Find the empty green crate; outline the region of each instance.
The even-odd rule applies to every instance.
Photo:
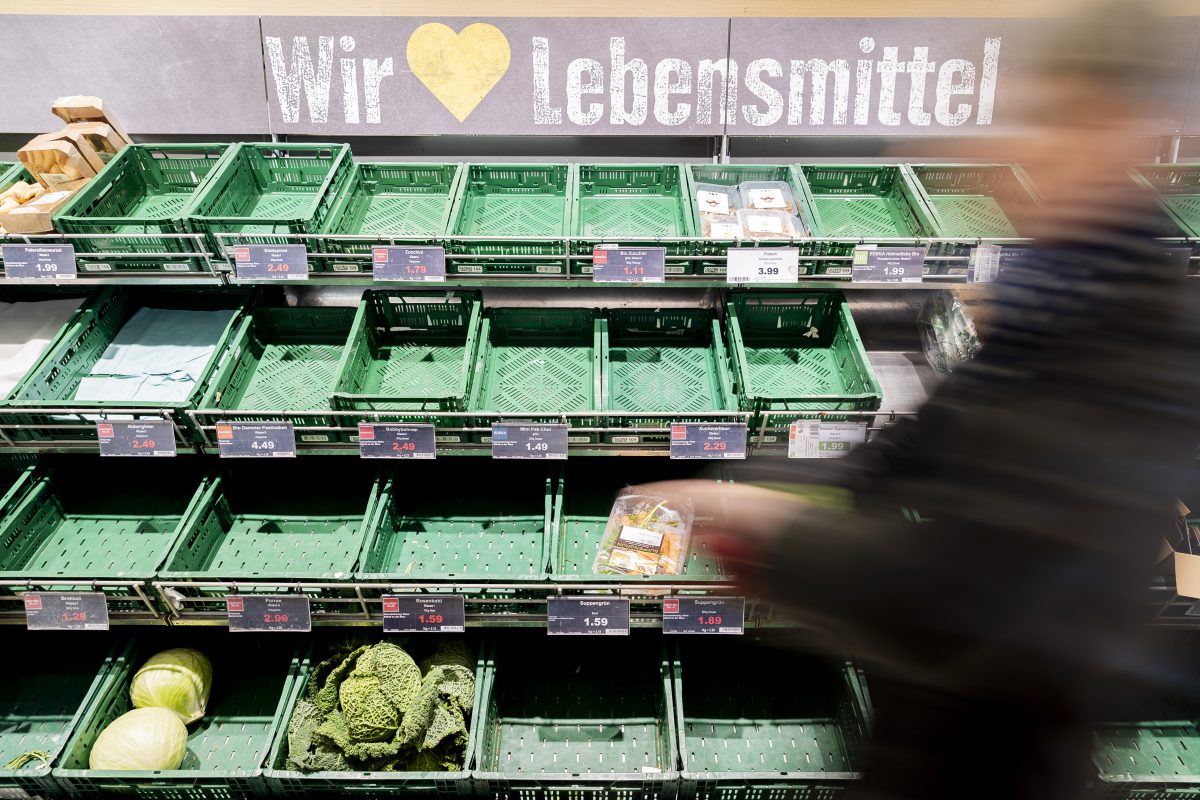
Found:
[[[274,796],[286,798],[324,798],[336,796],[352,796],[366,800],[384,800],[408,793],[444,798],[474,795],[470,769],[475,759],[476,728],[482,715],[478,713],[484,680],[484,657],[476,640],[469,643],[475,653],[475,692],[468,724],[468,741],[464,758],[464,769],[460,771],[341,771],[331,770],[307,773],[288,768],[288,741],[287,732],[296,704],[306,696],[309,682],[328,649],[318,645],[310,656],[301,662],[295,689],[280,717],[279,732],[267,761],[266,778]],[[397,642],[419,663],[437,647],[432,637],[421,641]]]
[[[411,164],[382,162],[355,164],[351,175],[320,231],[330,235],[323,240],[329,253],[361,256],[358,258],[329,258],[330,271],[371,272],[372,246],[398,238],[411,245],[438,245],[447,229],[451,208],[463,168],[461,164]],[[361,235],[374,236],[376,240],[341,238]]]
[[[512,636],[496,643],[489,655],[481,706],[484,716],[479,728],[474,779],[478,796],[557,800],[586,797],[598,800],[651,800],[673,796],[678,775],[676,734],[669,669],[658,642],[641,636],[547,639],[543,635],[537,638]],[[531,671],[534,661],[544,668]]]
[[[154,597],[149,585],[175,542],[203,477],[198,465],[169,463],[169,467],[154,459],[107,460],[102,468],[74,458],[51,459],[24,473],[0,510],[0,579],[29,581],[36,590],[102,591],[108,596],[110,612],[151,613],[134,586],[106,585],[105,581],[133,582],[148,597]],[[5,587],[2,592],[11,597],[17,593],[17,587]]]
[[[460,274],[566,274],[567,248],[575,189],[575,170],[567,164],[469,164],[466,169],[451,215],[449,232],[452,237],[447,242],[447,271]],[[487,237],[527,237],[525,241],[505,241]]]
[[[340,363],[355,314],[354,308],[323,307],[269,308],[260,306],[243,318],[229,345],[229,352],[198,405],[204,413],[204,424],[214,424],[223,417],[218,410],[257,411],[310,411],[329,410]],[[338,425],[336,419],[324,416],[289,416],[263,413],[248,417],[240,415],[231,418],[237,421],[285,420],[294,423],[302,442],[327,442],[342,439],[337,431],[320,430]]]
[[[548,423],[562,422],[561,413],[600,411],[602,406],[602,350],[600,317],[593,308],[493,308],[485,314],[481,330],[479,350],[472,387],[471,411],[480,412],[476,422],[482,426],[507,419]],[[574,427],[592,427],[596,419],[589,417],[572,417],[568,423]],[[596,441],[594,432],[573,436],[573,440]],[[491,435],[484,435],[483,441],[491,442]]]
[[[47,764],[35,760],[20,768],[0,768],[0,796],[57,796],[59,788],[52,778],[51,765],[59,756],[79,721],[91,696],[103,679],[108,659],[115,658],[124,648],[120,645],[114,648],[111,636],[98,632],[83,636],[9,630],[6,634],[6,645],[12,653],[38,654],[37,661],[11,662],[0,688],[0,764],[9,764],[13,758],[39,750],[49,756]]]
[[[366,291],[359,305],[338,372],[333,401],[338,409],[389,413],[370,416],[377,421],[424,421],[422,414],[434,412],[463,412],[467,408],[481,326],[481,299],[477,292],[426,292],[395,290]],[[442,441],[466,440],[462,433],[438,434]],[[463,421],[447,420],[438,427],[464,427]]]
[[[464,466],[456,462],[401,462],[389,476],[374,515],[373,527],[365,542],[357,578],[363,581],[405,582],[447,582],[480,581],[501,583],[546,580],[553,490],[545,466],[540,464],[510,464],[500,471],[479,469],[464,474]]]
[[[644,586],[651,590],[657,584],[727,582],[731,580],[715,547],[715,538],[704,529],[710,520],[702,518],[694,520],[691,543],[683,574],[658,576],[598,575],[593,573],[593,564],[601,543],[612,508],[620,493],[630,487],[673,478],[672,472],[663,465],[615,468],[604,459],[596,461],[590,459],[585,462],[570,462],[565,466],[555,499],[555,536],[551,561],[552,580],[556,582],[613,583]],[[694,471],[689,468],[676,477],[694,477]]]
[[[1200,237],[1200,164],[1157,164],[1138,167],[1134,173],[1141,183],[1155,191],[1161,204],[1181,229],[1181,235],[1188,237]]]
[[[784,426],[810,412],[876,410],[882,402],[882,391],[872,369],[845,298],[839,293],[815,293],[793,292],[761,293],[732,293],[727,303],[726,326],[737,394],[744,411],[771,412],[770,427]]]
[[[275,736],[285,704],[293,692],[299,666],[294,643],[273,638],[232,636],[226,631],[189,629],[185,632],[162,630],[135,636],[133,648],[111,662],[52,774],[66,796],[77,798],[132,796],[154,800],[231,800],[269,795],[262,767]],[[90,751],[98,735],[119,716],[131,710],[129,691],[133,675],[151,655],[172,647],[189,647],[202,651],[212,662],[213,676],[211,692],[204,717],[188,726],[187,750],[182,765],[176,770],[147,771],[95,770],[89,768]]]
[[[1137,694],[1126,707],[1121,709],[1116,719],[1094,727],[1093,761],[1096,767],[1095,795],[1108,798],[1135,798],[1139,800],[1197,800],[1200,796],[1200,724],[1195,697],[1189,692],[1160,689],[1148,694]]]
[[[667,252],[666,274],[691,274],[692,262],[688,257],[698,252],[696,242],[659,242],[661,238],[695,237],[695,230],[683,165],[624,164],[620,165],[582,165],[578,167],[577,194],[572,227],[573,253],[590,257],[597,245],[619,242],[622,246],[664,246]],[[573,273],[591,274],[592,267],[586,262],[573,266]]]
[[[615,443],[666,442],[671,421],[713,421],[709,418],[692,416],[700,412],[737,411],[720,323],[709,309],[650,308],[611,309],[601,321],[604,362],[604,409],[611,412],[661,412],[663,416],[637,417],[610,417],[609,424],[615,427],[662,427],[662,433],[608,434],[605,438]]]
[[[863,677],[857,667],[746,642],[709,642],[696,640],[682,643],[674,667],[674,695],[682,768],[681,797],[708,800],[753,800],[767,796],[781,800],[813,800],[840,797],[861,774],[861,749],[869,733],[871,711]]]
[[[688,194],[687,201],[690,207],[695,235],[701,236],[703,232],[701,217],[695,201],[696,183],[703,183],[735,187],[743,182],[776,181],[787,183],[797,204],[797,215],[806,229],[811,230],[812,223],[808,209],[804,207],[803,196],[795,169],[788,165],[762,164],[690,164],[685,166],[688,183]],[[706,256],[716,256],[720,258],[698,262],[696,274],[725,274],[726,268],[724,258],[730,243],[714,240],[702,242],[701,252]],[[756,240],[758,244],[775,245],[788,245],[790,240],[783,239],[776,241]]]
[[[223,161],[231,147],[225,144],[183,144],[179,145],[130,145],[121,149],[113,159],[54,216],[55,228],[64,233],[87,234],[112,234],[101,238],[83,238],[71,240],[80,257],[80,269],[86,272],[113,271],[208,271],[202,258],[172,255],[204,251],[203,244],[194,240],[159,237],[130,237],[122,234],[181,234],[190,232],[185,219],[186,208],[206,179]],[[118,253],[143,255],[109,255]]]
[[[325,222],[339,193],[354,171],[349,146],[344,144],[241,143],[235,146],[185,211],[192,229],[209,234],[218,254],[222,253],[214,233],[244,234],[236,241],[224,240],[226,248],[238,243],[305,243],[269,234],[316,234]]]

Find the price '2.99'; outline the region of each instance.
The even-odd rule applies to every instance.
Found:
[[[284,613],[264,613],[263,618],[263,622],[267,624],[281,624],[289,622],[289,615]]]

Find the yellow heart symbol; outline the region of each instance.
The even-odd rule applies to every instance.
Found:
[[[409,38],[407,45],[407,61],[412,72],[425,86],[460,122],[464,121],[507,71],[511,55],[508,41],[499,29],[487,23],[473,23],[457,34],[448,26],[438,23],[427,23],[416,29]]]

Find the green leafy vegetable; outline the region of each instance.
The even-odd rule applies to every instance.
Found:
[[[32,762],[38,761],[40,766],[48,766],[50,759],[49,753],[45,751],[29,751],[15,757],[4,766],[5,769],[20,769]]]

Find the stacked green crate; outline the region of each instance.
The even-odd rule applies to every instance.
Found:
[[[574,255],[590,256],[598,245],[617,243],[634,247],[661,246],[667,250],[666,274],[691,274],[693,267],[690,257],[698,252],[695,242],[665,242],[661,239],[695,236],[686,175],[682,164],[582,165],[578,166],[577,193],[571,232],[576,239],[572,245]],[[573,264],[572,273],[592,274],[590,262]]]
[[[567,267],[567,240],[570,230],[575,193],[576,170],[567,164],[469,164],[459,189],[452,212],[447,243],[447,272],[454,274],[500,274],[565,275]]]
[[[224,467],[200,489],[158,576],[161,582],[188,601],[180,605],[180,613],[224,613],[227,588],[189,585],[203,580],[238,584],[242,594],[285,592],[296,582],[335,583],[350,582],[381,490],[374,470],[364,463],[338,464],[335,469],[314,472],[313,466],[302,461],[272,462],[268,483],[264,485],[262,467],[246,462]],[[358,611],[358,606],[342,602],[351,589],[307,588],[315,615]]]
[[[333,399],[336,409],[370,412],[371,421],[428,421],[423,415],[434,412],[464,412],[467,408],[480,334],[482,306],[478,292],[428,292],[391,290],[364,292],[338,370]],[[452,429],[467,427],[465,418],[448,418],[437,422],[439,442],[467,441],[467,436]]]
[[[32,590],[101,591],[108,596],[110,615],[155,616],[158,612],[151,584],[175,542],[194,503],[193,497],[204,478],[199,464],[173,463],[168,471],[155,459],[114,460],[99,468],[89,461],[66,457],[46,460],[25,472],[8,493],[0,513],[0,579],[25,581]],[[20,587],[5,587],[2,593],[16,603]]]
[[[328,258],[329,270],[335,272],[370,272],[372,247],[377,244],[439,245],[447,229],[452,206],[464,168],[461,164],[413,164],[382,162],[355,164],[351,176],[321,229],[328,236],[322,240],[327,251],[345,256]],[[369,236],[375,239],[355,239],[359,236]]]
[[[491,308],[484,316],[469,408],[477,413],[476,424],[482,426],[504,421],[550,423],[563,423],[562,413],[602,411],[602,328],[599,314],[593,308]],[[596,417],[575,416],[568,418],[568,424],[577,428],[594,428]],[[571,442],[595,442],[598,435],[589,431],[569,435]],[[480,441],[491,442],[491,434],[483,434]]]
[[[484,717],[477,731],[475,783],[478,796],[506,797],[516,795],[532,800],[547,798],[588,797],[600,800],[649,800],[672,796],[678,776],[678,754],[669,665],[656,643],[637,637],[534,639],[513,634],[496,643],[488,657],[480,711]]]
[[[1171,232],[1171,236],[1194,239],[1180,246],[1191,248],[1192,259],[1189,265],[1189,274],[1196,274],[1197,259],[1200,254],[1200,204],[1200,164],[1157,164],[1138,167],[1133,173],[1136,180],[1154,191],[1176,230]]]
[[[306,442],[328,442],[346,438],[330,428],[337,427],[339,420],[326,416],[286,416],[277,412],[330,410],[339,367],[355,315],[354,308],[325,307],[259,308],[251,311],[241,322],[229,345],[231,353],[216,372],[203,398],[197,403],[203,417],[199,422],[206,427],[226,418],[220,411],[228,410],[264,412],[260,414],[231,416],[232,421],[289,421],[296,427],[300,440]]]
[[[608,441],[619,444],[666,443],[670,423],[680,421],[714,421],[710,418],[692,416],[698,413],[737,410],[720,323],[709,309],[635,308],[610,310],[600,322],[602,334],[604,410],[611,412],[656,412],[663,416],[611,417],[608,423],[615,427],[638,427],[661,428],[660,432],[636,432],[605,435]]]
[[[187,208],[208,177],[221,166],[232,148],[225,144],[185,144],[177,145],[127,145],[53,217],[57,231],[76,234],[112,234],[99,238],[72,238],[82,272],[193,272],[209,270],[205,259],[186,255],[206,249],[196,240],[158,236],[140,237],[127,234],[182,234],[191,232],[186,220]]]
[[[99,798],[128,794],[153,800],[226,800],[269,795],[262,767],[275,738],[286,703],[293,696],[300,662],[294,644],[260,638],[229,637],[228,632],[192,630],[170,634],[164,629],[136,637],[132,648],[113,660],[90,699],[80,721],[55,765],[53,776],[65,795],[74,798]],[[154,653],[173,647],[189,647],[202,651],[212,662],[212,686],[204,717],[188,726],[187,750],[179,769],[152,771],[90,769],[90,751],[100,733],[114,720],[131,709],[130,684],[139,667]]]
[[[674,666],[674,700],[682,768],[681,797],[751,800],[765,796],[808,798],[839,798],[861,774],[861,749],[870,732],[871,709],[864,680],[858,668],[746,642],[692,640],[681,644]]]

